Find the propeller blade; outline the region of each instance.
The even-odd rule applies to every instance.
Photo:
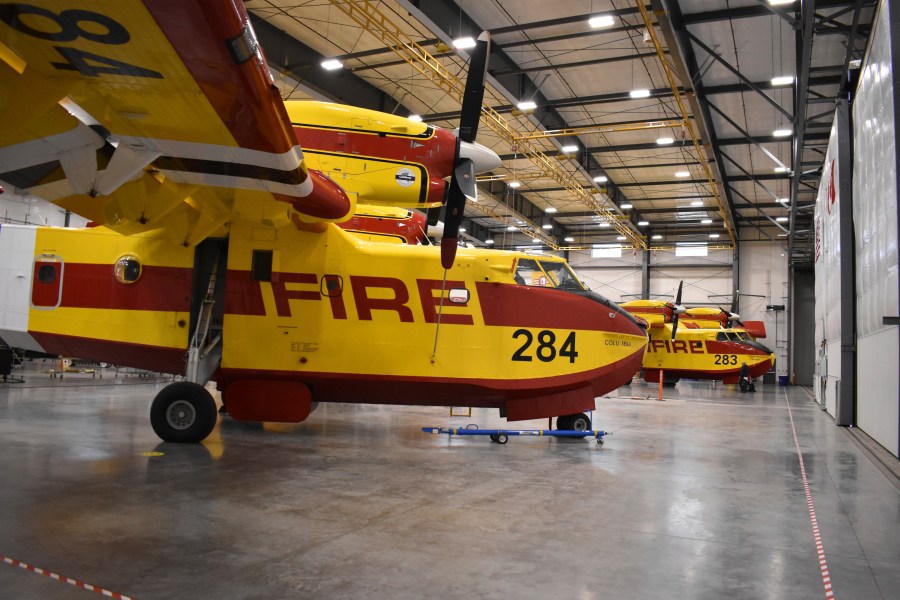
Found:
[[[462,159],[456,167],[451,181],[446,208],[443,237],[441,239],[441,258],[442,266],[446,269],[450,269],[454,262],[458,245],[458,233],[463,217],[467,198],[475,199],[476,194],[475,169],[474,163],[468,159]]]
[[[475,47],[470,55],[470,64],[463,97],[458,138],[466,142],[474,142],[478,129],[483,101],[484,87],[490,50],[490,33],[486,31],[479,36]]]
[[[474,152],[478,148],[471,147],[477,134],[483,101],[484,89],[490,46],[490,33],[485,31],[480,36],[470,56],[470,64],[463,97],[454,170],[450,183],[445,213],[444,232],[441,241],[441,264],[446,269],[452,268],[458,248],[458,232],[463,218],[467,197],[475,201],[477,194],[475,161],[469,155],[461,156],[463,145],[467,144],[466,152]]]
[[[683,286],[683,281],[681,279],[674,303],[672,322],[673,326],[672,329],[672,340],[674,340],[676,336],[678,325],[678,315],[685,312],[686,308],[681,305]]]

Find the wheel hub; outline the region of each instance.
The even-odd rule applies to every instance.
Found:
[[[172,428],[180,430],[186,429],[192,425],[196,418],[196,412],[193,406],[189,402],[182,400],[177,400],[170,405],[166,412],[166,418],[167,422]]]

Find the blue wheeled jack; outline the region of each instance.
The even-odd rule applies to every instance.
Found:
[[[477,425],[471,424],[465,427],[455,428],[433,427],[423,427],[422,431],[428,433],[465,436],[465,435],[482,436],[489,436],[492,442],[506,444],[509,436],[537,436],[579,438],[593,436],[598,444],[603,444],[606,432],[602,430],[584,429],[549,429],[527,430],[501,429],[479,429]]]

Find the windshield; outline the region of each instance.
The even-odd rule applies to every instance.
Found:
[[[583,291],[583,287],[566,263],[560,262],[522,258],[517,261],[515,279],[519,285],[556,288],[561,289]]]
[[[582,290],[584,289],[576,277],[567,264],[563,262],[547,261],[541,260],[539,263],[554,282],[555,286],[560,289],[571,290]]]

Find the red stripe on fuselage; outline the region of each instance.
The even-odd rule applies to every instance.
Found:
[[[723,354],[752,355],[765,356],[769,354],[757,348],[740,343],[741,342],[709,340],[705,342],[707,354]]]
[[[645,332],[625,315],[616,313],[615,309],[608,307],[588,298],[564,291],[548,288],[494,283],[475,283],[486,326],[494,326],[605,331],[628,335],[645,336]]]
[[[61,307],[75,308],[189,312],[193,273],[191,268],[144,266],[139,279],[135,283],[123,284],[114,279],[114,266],[107,264],[66,263],[63,271]]]

